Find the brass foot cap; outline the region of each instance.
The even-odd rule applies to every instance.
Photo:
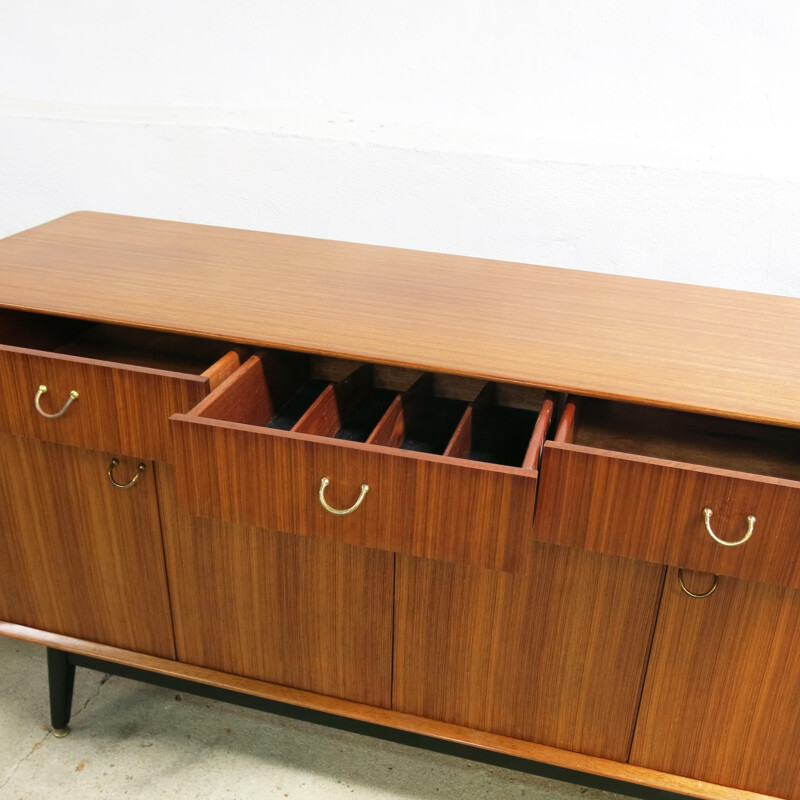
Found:
[[[67,727],[60,729],[54,729],[53,734],[55,738],[63,738],[69,735],[70,729],[67,725]]]

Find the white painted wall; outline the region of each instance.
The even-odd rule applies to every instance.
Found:
[[[228,0],[224,2],[83,0],[30,0],[0,4],[0,236],[82,208],[419,248],[796,295],[800,289],[800,3],[723,0],[659,2],[649,0],[530,2],[522,0],[409,0],[371,3],[354,0]]]

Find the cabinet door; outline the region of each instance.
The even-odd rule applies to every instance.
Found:
[[[681,590],[676,569],[668,571],[631,757],[634,764],[784,798],[800,799],[800,592],[765,584],[720,577],[715,593],[704,599],[692,599]],[[705,573],[683,573],[688,590],[703,594],[714,579]]]
[[[107,475],[112,455],[0,434],[0,562],[3,566],[0,582],[0,619],[44,630],[173,659],[174,650],[153,467],[149,463],[129,490],[112,487]],[[124,483],[137,473],[138,460],[121,458],[115,472],[116,479]]]
[[[395,665],[395,709],[404,712],[616,760],[627,759],[665,570],[656,565],[548,545],[536,545],[528,573],[521,575],[398,556]]]
[[[159,464],[159,489],[179,661],[383,707],[390,706],[394,556],[377,550],[195,517],[177,510],[174,498],[174,480],[171,468]]]

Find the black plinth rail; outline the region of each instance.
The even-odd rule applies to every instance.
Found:
[[[418,748],[575,784],[648,800],[675,800],[686,796],[665,790],[628,783],[624,781],[582,772],[463,744],[353,719],[213,686],[48,647],[47,652],[51,721],[56,736],[65,736],[69,731],[68,724],[70,718],[75,668],[81,667],[211,699]]]

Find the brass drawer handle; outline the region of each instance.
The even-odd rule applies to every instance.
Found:
[[[41,408],[40,399],[48,390],[46,385],[40,385],[35,396],[34,405],[39,414],[46,418],[53,419],[63,416],[72,403],[79,398],[79,393],[73,389],[70,393],[69,396],[61,410],[55,413],[47,413]]]
[[[342,510],[336,509],[329,505],[324,496],[325,491],[330,482],[329,478],[322,477],[319,492],[319,499],[321,504],[325,510],[332,514],[341,516],[350,514],[356,510],[361,504],[365,496],[369,490],[368,484],[362,484],[359,497],[351,507]]]
[[[720,545],[731,547],[743,544],[749,540],[753,533],[756,521],[756,517],[751,515],[747,517],[748,528],[744,537],[737,541],[731,542],[723,540],[714,534],[710,524],[710,520],[713,513],[710,508],[705,508],[703,512],[704,516],[706,529],[712,538]]]
[[[678,578],[680,586],[684,593],[693,598],[701,599],[706,598],[713,594],[717,588],[718,582],[718,575],[713,575],[714,579],[713,584],[707,592],[701,594],[697,594],[690,591],[686,586],[683,579],[683,570],[679,568],[678,571]]]
[[[121,484],[116,481],[113,475],[113,471],[119,463],[118,458],[113,458],[109,466],[107,473],[109,480],[114,487],[120,489],[130,489],[135,485],[146,467],[145,463],[138,463],[137,472],[127,484]]]

